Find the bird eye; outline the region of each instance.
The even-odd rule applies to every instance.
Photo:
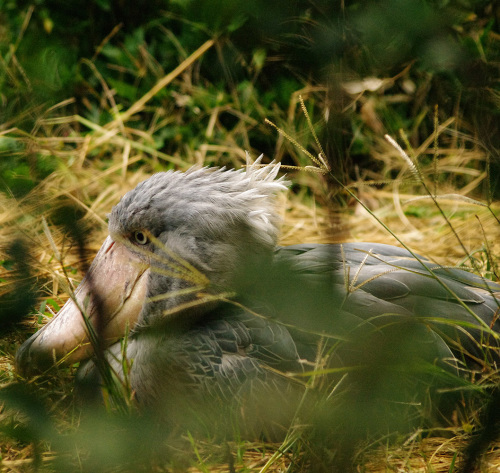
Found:
[[[136,231],[135,233],[134,231],[134,236],[135,242],[139,244],[140,245],[144,245],[148,243],[148,238],[146,234],[144,232],[140,231]]]

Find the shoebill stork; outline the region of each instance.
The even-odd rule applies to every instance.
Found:
[[[275,195],[286,189],[287,182],[277,176],[279,165],[259,166],[259,161],[242,171],[195,167],[185,172],[159,172],[126,194],[109,214],[109,234],[74,296],[57,315],[19,348],[16,358],[18,372],[27,376],[58,363],[82,362],[76,378],[99,385],[101,378],[94,352],[97,345],[119,379],[126,380],[138,405],[175,417],[180,405],[201,406],[200,411],[229,406],[256,429],[266,429],[265,424],[286,425],[301,395],[304,382],[314,371],[335,373],[327,390],[356,375],[363,363],[412,363],[417,359],[453,372],[465,364],[497,359],[498,303],[495,296],[500,286],[464,270],[441,267],[402,248],[377,243],[301,244],[285,247],[277,246],[280,219],[275,210]],[[98,340],[91,343],[87,324],[91,325]]]

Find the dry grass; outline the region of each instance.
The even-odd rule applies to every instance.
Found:
[[[152,136],[127,128],[127,120],[146,106],[146,97],[102,128],[79,117],[60,117],[62,107],[48,111],[40,120],[37,133],[29,137],[12,128],[0,134],[23,142],[31,154],[47,154],[59,160],[58,169],[44,180],[27,196],[20,200],[0,195],[0,247],[4,248],[20,234],[29,242],[33,267],[43,294],[41,301],[62,306],[67,297],[67,280],[75,286],[82,278],[81,268],[88,264],[106,236],[106,215],[123,194],[153,173],[172,163],[182,168],[202,162],[217,163],[229,148],[235,165],[243,164],[244,149],[237,147],[235,137],[228,134],[225,145],[215,148],[201,147],[184,156],[165,156],[151,148]],[[467,259],[463,249],[476,254],[480,269],[490,277],[486,247],[490,256],[500,254],[500,226],[488,208],[452,197],[439,201],[455,232],[450,227],[431,199],[413,200],[424,195],[421,184],[412,180],[408,164],[381,136],[373,151],[373,158],[381,163],[381,175],[364,174],[351,188],[373,215],[353,199],[345,208],[331,209],[318,205],[328,191],[323,175],[294,171],[289,173],[290,179],[299,182],[304,190],[283,198],[284,218],[282,244],[313,242],[368,241],[398,244],[376,220],[373,213],[381,220],[408,246],[444,265],[456,265]],[[466,441],[460,424],[449,438],[430,438],[368,450],[359,457],[359,472],[447,472]],[[463,137],[459,139],[453,128],[443,128],[443,148],[432,149],[433,136],[414,155],[439,155],[438,176],[451,176],[438,182],[437,195],[482,196],[487,176],[484,171],[486,158],[479,148]],[[52,223],[51,216],[55,209],[71,204],[81,211],[83,222],[91,229],[87,244],[88,254],[83,262],[60,228]],[[50,315],[47,308],[22,323],[22,328],[0,339],[0,365],[3,385],[16,379],[13,360],[20,342]],[[33,381],[52,401],[52,410],[62,419],[61,428],[70,428],[74,421],[70,398],[71,375],[66,373],[52,382],[42,379]],[[5,441],[1,445],[2,471],[16,472],[33,471],[34,446]],[[280,445],[248,444],[241,448],[244,452],[235,462],[235,471],[261,471]],[[493,447],[486,456],[482,471],[498,471],[500,467],[499,453]],[[270,471],[286,471],[292,461],[285,455],[269,465]],[[227,464],[208,463],[188,471],[227,471]],[[190,58],[163,81],[175,80],[195,59]],[[431,162],[420,170],[432,186],[435,165]],[[371,186],[366,181],[383,179],[390,172],[398,177],[381,185]],[[41,466],[54,457],[46,445],[42,445]],[[15,278],[1,282],[0,291],[9,293]],[[219,125],[215,109],[207,134]],[[213,447],[200,444],[196,448],[208,451]],[[251,120],[242,116],[242,126]],[[498,203],[489,207],[498,213]],[[241,133],[241,127],[234,127],[236,133]],[[168,471],[159,466],[157,471]]]
[[[435,437],[424,439],[418,442],[411,442],[401,447],[391,447],[379,448],[369,453],[358,468],[359,472],[374,473],[390,473],[394,472],[403,473],[445,473],[457,471],[460,461],[460,453],[466,444],[467,440],[464,436],[449,438]],[[484,473],[498,472],[500,468],[500,444],[494,444],[488,450],[483,458],[480,471]]]

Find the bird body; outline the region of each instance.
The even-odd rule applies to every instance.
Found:
[[[325,384],[332,394],[350,367],[360,367],[366,360],[392,358],[401,363],[414,357],[453,372],[463,360],[476,363],[497,359],[498,303],[494,294],[500,292],[500,286],[461,269],[444,268],[406,250],[389,245],[370,243],[350,243],[334,245],[303,244],[277,248],[279,220],[274,209],[274,196],[287,186],[283,178],[276,179],[279,165],[258,166],[258,162],[243,171],[205,168],[155,174],[125,195],[109,216],[109,236],[76,294],[51,322],[25,342],[16,356],[19,372],[28,373],[60,360],[72,362],[91,358],[82,364],[77,378],[99,384],[102,374],[92,356],[101,348],[113,371],[129,385],[138,404],[161,411],[169,418],[184,417],[185,408],[202,405],[204,413],[217,406],[237,415],[252,432],[286,426],[305,391],[306,382],[319,372],[330,374]],[[96,332],[97,343],[90,340],[89,333]],[[125,344],[119,341],[129,329]]]

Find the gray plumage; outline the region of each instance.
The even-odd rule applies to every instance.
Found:
[[[128,338],[125,356],[129,367],[129,381],[138,403],[174,414],[180,404],[215,403],[241,410],[241,405],[269,404],[274,409],[285,397],[290,407],[282,417],[289,417],[300,396],[303,382],[290,376],[313,370],[322,356],[319,347],[330,354],[325,368],[348,365],[367,355],[359,345],[366,340],[394,336],[396,327],[404,327],[405,336],[410,332],[415,343],[410,349],[429,363],[457,366],[454,357],[479,363],[485,359],[497,360],[498,303],[494,293],[500,292],[500,286],[460,269],[442,268],[424,258],[416,259],[406,250],[387,245],[371,243],[352,243],[340,245],[304,244],[277,248],[280,220],[275,211],[274,195],[286,187],[283,178],[275,179],[279,167],[272,164],[259,169],[258,162],[244,171],[205,168],[156,174],[125,195],[109,216],[109,228],[111,239],[124,245],[149,267],[145,302]],[[117,343],[108,348],[106,356],[119,376],[124,377],[122,347]],[[23,367],[36,358],[32,347],[36,334],[20,349],[17,366]],[[79,380],[98,380],[93,360],[81,366]],[[273,416],[272,424],[286,423],[286,419]]]

